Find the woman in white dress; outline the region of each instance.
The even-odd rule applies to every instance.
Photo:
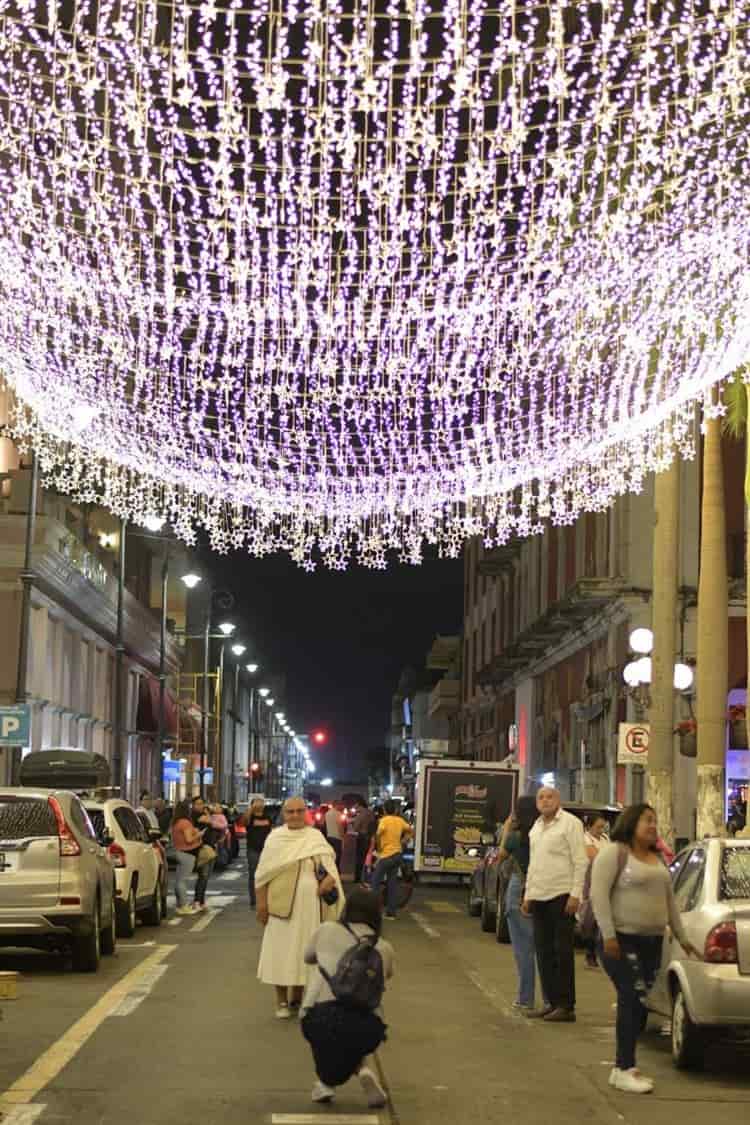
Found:
[[[285,1019],[298,1012],[311,969],[305,962],[305,949],[322,922],[337,920],[343,906],[343,892],[333,850],[319,831],[305,824],[306,806],[302,797],[290,797],[283,805],[284,826],[271,832],[266,841],[255,876],[258,921],[265,927],[258,968],[258,979],[276,987],[276,1018]],[[331,906],[323,900],[335,887],[338,891],[338,901]]]

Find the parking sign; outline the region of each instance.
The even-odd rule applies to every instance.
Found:
[[[648,723],[620,723],[618,729],[618,751],[617,760],[618,764],[633,764],[648,765],[648,753],[650,733],[650,727]]]
[[[28,746],[30,739],[30,707],[27,703],[7,706],[0,706],[0,746],[11,747]]]

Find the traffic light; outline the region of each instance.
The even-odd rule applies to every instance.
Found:
[[[322,730],[316,730],[313,735],[313,741],[316,745],[320,746],[324,744],[327,740],[327,734]]]

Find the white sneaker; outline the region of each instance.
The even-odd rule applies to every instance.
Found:
[[[643,1076],[635,1067],[624,1071],[616,1067],[611,1070],[609,1078],[609,1084],[620,1091],[637,1094],[646,1094],[652,1092],[654,1084],[652,1080]]]
[[[374,1073],[368,1068],[362,1068],[358,1076],[367,1100],[367,1104],[369,1108],[383,1108],[387,1103],[387,1098]]]
[[[311,1096],[311,1100],[316,1103],[330,1103],[334,1098],[335,1094],[335,1090],[327,1086],[318,1080],[313,1087]]]
[[[275,1015],[277,1019],[287,1020],[291,1018],[291,1015],[288,1004],[281,1004],[277,1007]]]
[[[192,906],[183,906],[176,909],[175,913],[180,916],[184,916],[193,915],[194,911]]]

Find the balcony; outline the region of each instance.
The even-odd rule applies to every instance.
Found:
[[[588,578],[579,580],[566,594],[563,598],[552,606],[498,655],[478,672],[477,679],[480,686],[501,686],[524,668],[532,664],[566,635],[574,631],[590,618],[629,591],[623,580],[604,578]]]
[[[460,706],[460,683],[459,679],[442,678],[434,687],[430,693],[428,705],[428,714],[430,718],[440,717],[445,718],[450,718],[457,714]]]

